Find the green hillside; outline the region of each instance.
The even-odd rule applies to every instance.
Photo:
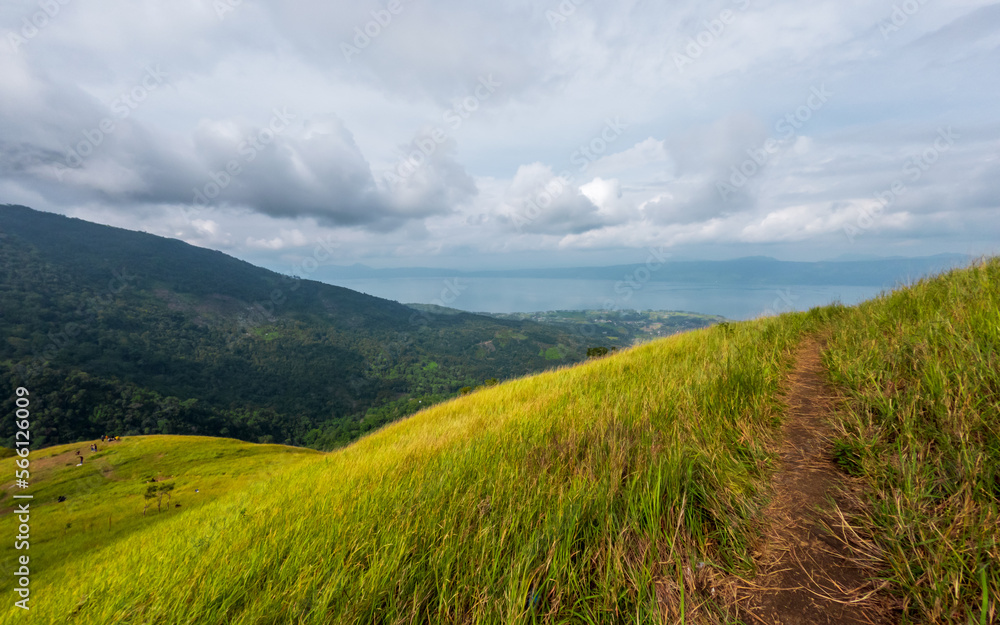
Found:
[[[31,558],[41,571],[63,565],[86,567],[94,551],[110,543],[130,540],[131,533],[150,528],[177,515],[188,512],[263,479],[271,479],[285,468],[316,457],[319,451],[274,445],[256,445],[228,439],[203,437],[143,436],[103,444],[100,439],[46,448],[30,454],[31,509],[41,511],[32,520]],[[0,503],[5,528],[14,533],[13,515],[9,514],[15,503],[11,495],[20,493],[13,489],[13,460],[5,461],[4,486]],[[145,500],[144,495],[151,485],[157,488],[163,485],[173,485],[167,497]],[[97,453],[88,450],[93,442],[100,446]],[[9,550],[3,559],[7,565],[14,550]]]
[[[330,449],[401,417],[491,379],[507,379],[585,359],[589,339],[569,328],[468,314],[438,315],[318,282],[279,275],[225,255],[172,240],[8,205],[0,207],[0,381],[4,386],[27,385],[46,400],[35,425],[36,442],[47,445],[93,439],[105,434],[172,434],[225,436],[254,442],[275,442]],[[0,421],[0,444],[10,444],[14,432],[8,421]],[[707,318],[693,323],[707,326],[715,320]]]
[[[8,603],[0,608],[4,623],[595,623],[738,622],[734,586],[755,574],[754,548],[760,541],[783,414],[780,389],[796,345],[808,335],[828,339],[823,358],[843,398],[831,454],[862,492],[850,520],[867,547],[864,556],[908,622],[995,623],[1000,595],[1000,366],[1000,261],[994,260],[886,295],[854,309],[835,307],[695,331],[633,348],[598,360],[501,384],[430,408],[332,453],[301,453],[270,446],[243,461],[238,443],[170,438],[128,439],[77,467],[56,461],[38,480],[32,544],[32,610],[26,615]],[[147,477],[155,473],[178,484],[171,495],[181,507],[142,514]],[[92,480],[76,510],[51,499],[84,478]],[[221,469],[238,473],[214,481],[209,502],[196,499],[190,489]],[[33,452],[38,463],[73,450],[73,446]],[[16,522],[7,514],[0,518],[0,534],[13,535]],[[13,458],[0,460],[0,475],[14,475]],[[7,542],[1,547],[6,563],[15,554]],[[92,518],[88,508],[107,505]]]

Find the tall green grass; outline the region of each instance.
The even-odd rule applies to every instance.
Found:
[[[864,500],[852,518],[898,597],[907,622],[996,623],[1000,581],[1000,261],[992,260],[873,300],[854,309],[835,307],[684,334],[577,366],[507,383],[426,410],[329,455],[210,439],[140,437],[88,459],[83,470],[67,461],[71,447],[43,450],[34,461],[32,610],[26,614],[8,604],[0,606],[0,622],[107,624],[562,623],[736,622],[727,583],[753,575],[752,547],[758,541],[781,415],[779,384],[791,363],[790,353],[804,333],[824,331],[831,336],[823,359],[847,400],[835,420],[834,458],[865,485]],[[141,485],[152,475],[175,482],[184,508],[142,518]],[[0,513],[0,531],[11,534],[12,516]],[[13,472],[13,459],[0,459],[0,471]],[[73,500],[55,501],[69,490]]]
[[[840,422],[835,454],[843,467],[864,480],[868,488],[866,504],[855,520],[872,538],[908,621],[935,623],[996,623],[1000,604],[1000,340],[1000,260],[994,259],[914,285],[861,305],[836,322],[825,359],[833,379],[850,397]]]
[[[38,573],[34,588],[37,603],[27,622],[108,624],[433,623],[644,623],[681,618],[720,622],[732,620],[722,586],[728,574],[752,575],[752,550],[774,458],[767,451],[780,426],[779,385],[800,335],[819,320],[815,313],[720,326],[652,343],[576,367],[509,382],[432,408],[386,428],[344,449],[317,458],[93,552],[85,561]]]
[[[189,512],[232,492],[241,490],[280,471],[322,455],[313,450],[275,445],[257,445],[223,438],[168,436],[129,437],[117,443],[99,443],[100,453],[89,452],[90,441],[56,446],[32,452],[29,457],[31,487],[26,491],[15,491],[10,480],[0,492],[0,536],[10,537],[0,542],[0,560],[5,575],[18,567],[12,565],[18,556],[29,555],[31,567],[43,580],[53,571],[77,567],[86,568],[93,563],[94,553],[102,547],[130,540],[132,535]],[[14,538],[20,523],[15,515],[9,513],[17,504],[9,494],[23,492],[31,493],[30,550],[14,550]],[[151,484],[156,479],[156,485],[171,484],[175,487],[167,500],[145,502],[143,494]],[[0,460],[0,476],[14,478],[14,458]],[[77,466],[79,450],[85,458],[82,466]]]

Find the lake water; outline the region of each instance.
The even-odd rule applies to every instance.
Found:
[[[658,282],[631,285],[609,280],[506,278],[388,278],[384,279],[341,279],[331,283],[375,296],[406,303],[437,304],[472,312],[532,312],[552,310],[676,310],[719,315],[735,320],[754,318],[761,315],[807,309],[836,302],[852,305],[873,297],[883,290],[879,287],[835,286],[725,287],[711,285],[673,284]]]

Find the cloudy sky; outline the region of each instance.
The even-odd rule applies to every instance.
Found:
[[[4,0],[0,16],[0,200],[171,237],[225,252],[287,273],[322,244],[334,264],[495,268],[643,262],[652,247],[685,258],[730,258],[758,253],[799,261],[850,256],[997,252],[1000,239],[1000,3],[980,0],[790,0],[493,2],[446,0]]]

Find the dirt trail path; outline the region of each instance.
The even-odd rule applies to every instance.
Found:
[[[829,497],[833,496],[842,477],[829,458],[825,417],[831,412],[832,400],[823,380],[819,345],[815,339],[807,339],[798,349],[795,368],[786,384],[788,411],[780,457],[781,465],[774,479],[775,498],[764,513],[772,525],[758,558],[760,574],[742,603],[745,622],[781,625],[801,625],[888,623],[883,613],[870,603],[854,601],[874,590],[865,572],[846,560],[846,546],[825,527],[841,529],[839,518],[830,508]]]

